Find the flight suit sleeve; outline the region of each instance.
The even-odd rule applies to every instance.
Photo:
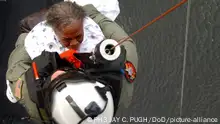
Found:
[[[90,5],[86,5],[83,7],[86,12],[86,14],[96,22],[100,27],[103,32],[103,33],[107,39],[113,39],[117,41],[118,41],[126,37],[128,37],[128,34],[115,22],[105,16],[98,11],[93,5],[89,4]],[[121,44],[122,45],[124,46],[127,52],[126,57],[126,59],[132,63],[136,69],[137,72],[138,64],[138,58],[136,45],[134,41],[130,38],[128,40]],[[130,83],[125,79],[123,79],[123,85],[120,102],[119,101],[119,106],[123,104],[126,107],[128,107],[131,103],[132,98],[133,94],[134,83]]]
[[[25,77],[25,74],[30,67],[31,67],[31,63],[32,61],[25,49],[24,46],[24,41],[28,33],[22,33],[18,38],[17,42],[16,42],[14,50],[11,53],[8,60],[8,66],[6,74],[6,80],[10,81],[9,85],[12,93],[19,103],[23,105],[31,117],[33,117],[37,119],[40,119],[40,117],[37,109],[35,104],[31,101],[27,88]],[[21,98],[18,98],[16,95],[17,83],[19,79],[20,81],[21,79],[22,83],[20,94]]]
[[[24,75],[26,71],[30,68],[31,64],[31,60],[29,56],[24,47],[24,41],[27,35],[27,33],[22,33],[18,38],[15,44],[15,48],[14,49],[11,53],[8,60],[8,67],[6,73],[6,80],[10,81],[9,82],[7,89],[10,88],[11,92],[14,97],[14,99],[17,99],[17,101],[20,101],[23,94],[24,93],[19,92],[20,99],[16,93],[17,82],[18,84],[19,80],[23,86],[21,86],[21,88],[22,92],[26,89],[22,88],[25,86],[22,84],[26,84],[25,79],[25,75]]]
[[[14,82],[18,80],[30,67],[31,65],[31,61],[32,61],[25,49],[24,46],[24,42],[25,38],[27,35],[27,33],[24,33],[19,36],[17,41],[15,45],[15,48],[11,53],[8,60],[8,68],[6,74],[6,79],[12,82]]]

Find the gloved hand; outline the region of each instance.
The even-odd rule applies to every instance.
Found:
[[[124,64],[126,60],[126,50],[124,46],[120,46],[121,48],[121,53],[119,57],[115,60],[105,65],[104,69],[107,71],[107,70],[110,71],[117,71],[122,69],[123,67],[124,69]]]
[[[79,68],[82,66],[82,62],[77,58],[76,58],[74,54],[75,54],[78,52],[75,50],[70,49],[70,50],[64,52],[60,54],[60,58],[63,59],[64,59],[73,65],[74,65],[74,67],[78,69]]]
[[[71,66],[70,63],[68,63],[65,59],[61,59],[58,53],[54,52],[51,52],[43,51],[42,54],[34,59],[33,62],[36,63],[36,69],[40,78],[42,77],[44,78],[49,76],[58,69],[62,67],[69,67]]]
[[[121,48],[121,53],[119,57],[115,60],[110,62],[99,64],[95,64],[89,68],[87,68],[87,71],[92,72],[104,72],[117,71],[121,71],[121,69],[124,69],[125,65],[124,66],[126,59],[126,50],[124,46],[120,46]]]

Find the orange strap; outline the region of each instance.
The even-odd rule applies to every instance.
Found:
[[[39,75],[37,70],[37,66],[35,62],[34,63],[33,61],[32,66],[34,73],[35,80],[38,80],[39,79]]]

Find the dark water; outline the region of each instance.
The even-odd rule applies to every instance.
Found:
[[[183,116],[192,118],[195,117],[212,118],[220,116],[220,57],[219,58],[220,50],[220,9],[219,7],[220,1],[216,0],[191,0],[161,20],[155,23],[152,26],[133,37],[137,44],[139,56],[139,63],[138,76],[134,95],[133,102],[129,109],[120,109],[117,116],[132,117],[143,117],[139,119],[135,118],[129,123],[134,123],[134,121],[144,122],[144,117],[175,117]],[[36,0],[13,0],[13,2],[9,1],[7,5],[5,4],[0,13],[4,15],[1,18],[0,33],[5,35],[0,35],[0,39],[5,39],[0,41],[0,50],[1,56],[0,67],[1,71],[0,75],[2,80],[1,91],[0,89],[1,99],[0,114],[21,114],[22,109],[15,105],[10,104],[6,99],[4,95],[5,86],[4,77],[7,64],[7,59],[12,49],[17,38],[18,21],[25,16],[49,5],[54,1]],[[121,14],[116,21],[129,33],[131,33],[163,12],[181,0],[120,0]],[[159,123],[157,120],[155,123]]]

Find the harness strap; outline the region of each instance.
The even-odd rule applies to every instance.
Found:
[[[49,118],[47,112],[46,114],[46,110],[42,108],[37,107],[39,114],[43,124],[49,124],[47,123],[51,124],[52,124],[52,123]]]

